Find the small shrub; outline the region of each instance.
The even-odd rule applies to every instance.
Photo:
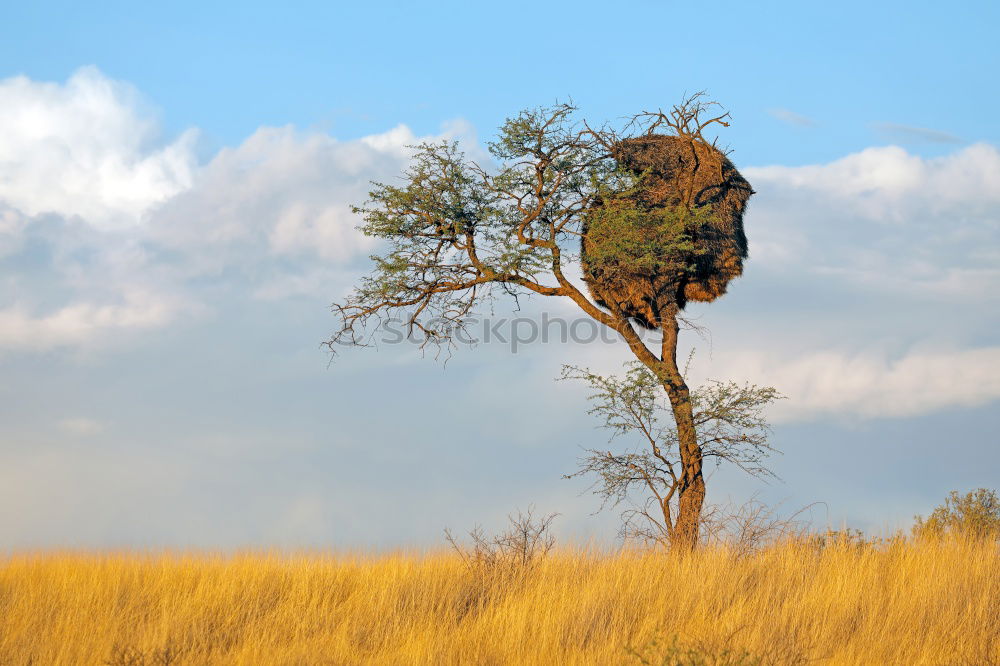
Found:
[[[832,546],[849,547],[860,549],[870,546],[877,545],[880,541],[876,538],[870,538],[860,529],[846,527],[843,529],[837,530],[828,528],[825,532],[812,534],[809,538],[815,547],[821,550]]]
[[[955,491],[951,491],[944,504],[937,507],[926,520],[918,515],[912,531],[917,538],[938,538],[948,535],[968,537],[976,539],[1000,539],[1000,501],[995,490],[980,488],[962,495]]]
[[[487,536],[479,526],[468,532],[472,542],[471,547],[463,545],[445,528],[446,539],[459,555],[472,573],[491,576],[500,573],[524,573],[536,567],[547,555],[555,545],[555,538],[551,531],[551,524],[558,514],[554,513],[536,518],[532,507],[525,513],[519,512],[508,516],[509,528],[498,535]]]
[[[704,544],[729,547],[737,556],[748,556],[764,548],[785,541],[805,538],[809,524],[804,515],[813,505],[808,505],[788,515],[780,515],[778,506],[770,506],[754,497],[739,506],[732,503],[707,507],[703,512],[701,530]]]
[[[639,649],[629,648],[626,652],[644,666],[760,666],[763,662],[762,658],[742,649],[726,648],[717,651],[701,646],[696,646],[682,643],[676,635],[669,643],[655,639]]]
[[[781,664],[791,666],[801,666],[811,661],[806,653],[811,647],[802,645],[798,636],[789,635],[787,641],[778,641],[767,647],[765,652],[754,652],[737,646],[736,635],[740,630],[728,635],[710,640],[683,641],[676,635],[669,641],[655,639],[647,643],[641,649],[627,648],[625,652],[644,666],[763,666],[767,664]]]

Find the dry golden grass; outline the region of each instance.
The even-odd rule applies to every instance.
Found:
[[[804,663],[847,664],[1000,664],[1000,551],[995,543],[950,542],[901,542],[877,548],[842,543],[821,548],[801,542],[774,546],[747,557],[717,547],[681,557],[642,553],[601,554],[567,550],[556,552],[526,575],[472,573],[454,553],[360,557],[331,555],[89,554],[21,554],[0,560],[0,664],[733,664]]]

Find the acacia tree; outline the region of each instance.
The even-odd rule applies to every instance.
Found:
[[[595,476],[594,491],[602,500],[602,507],[629,503],[622,516],[621,536],[666,545],[688,537],[679,533],[677,506],[683,480],[683,462],[679,455],[679,432],[659,380],[641,363],[629,362],[624,376],[607,376],[574,366],[564,366],[561,379],[583,380],[590,388],[591,414],[599,420],[601,427],[611,431],[612,438],[629,437],[639,440],[639,447],[620,453],[598,449],[585,449],[577,471],[566,477]],[[691,391],[693,423],[702,460],[729,463],[756,477],[774,477],[764,460],[775,449],[767,442],[770,429],[764,414],[765,408],[782,397],[775,388],[730,382],[713,381]]]
[[[401,319],[410,334],[419,334],[425,344],[448,348],[468,330],[477,310],[496,298],[535,295],[570,299],[586,315],[619,334],[636,359],[653,374],[669,399],[676,427],[679,458],[675,541],[694,546],[706,490],[702,468],[704,454],[696,433],[690,393],[677,363],[678,307],[665,309],[654,324],[663,333],[659,346],[647,347],[628,314],[613,304],[599,304],[570,276],[579,273],[580,248],[589,215],[601,209],[601,227],[607,234],[619,229],[624,237],[644,220],[648,227],[665,229],[661,241],[673,244],[677,256],[689,257],[691,239],[705,215],[679,215],[647,208],[626,195],[642,185],[644,174],[622,166],[614,157],[614,147],[627,137],[671,130],[691,141],[703,141],[701,131],[713,123],[727,125],[722,115],[704,119],[708,106],[697,95],[668,111],[638,113],[621,131],[605,126],[595,128],[573,118],[576,108],[569,103],[523,111],[505,122],[488,150],[499,166],[491,171],[468,159],[454,141],[418,145],[401,185],[374,183],[367,203],[353,210],[363,218],[362,233],[385,241],[384,252],[373,257],[374,268],[345,300],[332,306],[340,324],[327,344],[334,353],[340,345],[368,346],[379,327]],[[671,270],[686,271],[689,267],[682,261]]]

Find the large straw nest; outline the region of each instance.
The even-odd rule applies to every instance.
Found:
[[[729,281],[741,275],[748,250],[742,215],[753,190],[722,151],[696,137],[651,134],[622,140],[613,147],[612,154],[619,164],[637,175],[645,173],[637,189],[619,200],[634,210],[655,212],[667,209],[692,211],[702,221],[688,232],[689,241],[679,251],[676,244],[662,247],[666,261],[629,263],[627,256],[615,270],[609,270],[606,258],[623,229],[598,229],[602,215],[592,215],[583,229],[582,258],[585,280],[596,302],[604,307],[621,313],[648,328],[659,328],[661,312],[683,309],[688,301],[711,302],[725,293]],[[628,231],[642,235],[652,233],[635,227]],[[645,240],[655,245],[661,237],[649,235]],[[612,199],[601,204],[605,208],[616,204]],[[602,255],[601,265],[591,257]]]

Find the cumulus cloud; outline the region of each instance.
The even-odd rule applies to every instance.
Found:
[[[939,158],[924,158],[897,147],[871,148],[822,165],[749,167],[742,170],[759,194],[752,198],[746,222],[751,252],[747,273],[721,303],[692,308],[712,330],[711,360],[700,355],[694,366],[699,375],[772,384],[790,396],[775,410],[777,420],[794,421],[836,415],[854,418],[906,417],[948,408],[977,406],[1000,399],[1000,341],[995,333],[1000,322],[1000,163],[1000,150],[980,143]]]
[[[190,130],[166,145],[157,146],[158,130],[155,118],[144,107],[136,91],[126,84],[111,80],[93,67],[85,67],[75,72],[65,84],[33,81],[23,76],[0,80],[0,200],[30,216],[48,213],[79,217],[103,229],[137,224],[150,207],[191,186],[195,165],[194,145],[196,134]]]
[[[365,201],[371,180],[392,181],[405,167],[413,145],[424,139],[458,138],[480,152],[471,128],[459,122],[446,127],[438,137],[418,137],[404,125],[351,141],[288,127],[262,127],[237,146],[225,148],[201,166],[194,163],[191,131],[172,142],[157,144],[158,126],[133,89],[86,67],[64,84],[37,83],[22,77],[0,81],[0,260],[7,269],[0,289],[0,350],[38,350],[92,343],[110,335],[163,328],[184,312],[195,312],[247,298],[271,301],[302,295],[330,299],[354,281],[355,259],[371,252],[373,242],[359,233],[349,205]],[[968,305],[996,302],[1000,288],[1000,150],[980,143],[943,157],[926,159],[895,146],[868,149],[822,165],[748,167],[743,170],[756,189],[747,220],[752,254],[748,275],[733,288],[756,299],[782,298],[779,285],[834,294],[883,293],[887,308],[874,324],[844,296],[841,307],[817,311],[804,325],[786,326],[798,306],[794,296],[764,319],[753,308],[731,316],[718,330],[727,351],[724,373],[773,383],[793,397],[781,418],[796,419],[822,413],[902,416],[950,406],[979,404],[999,397],[989,374],[998,367],[995,338],[979,339],[973,346],[935,330],[919,308],[934,308],[938,322],[957,321],[967,330],[990,330],[996,316]],[[858,349],[898,349],[901,337],[911,349],[941,349],[928,341],[945,342],[951,352],[914,351],[902,357],[850,351]],[[754,274],[768,280],[767,294],[755,292]],[[909,313],[890,304],[905,294]],[[950,378],[963,374],[973,380],[952,385]],[[809,120],[786,112],[786,122]]]
[[[190,274],[238,276],[252,292],[271,299],[304,293],[307,279],[343,273],[330,268],[347,265],[355,258],[369,255],[375,243],[355,228],[360,221],[350,207],[365,201],[373,181],[391,182],[406,168],[415,143],[455,138],[476,145],[471,127],[461,122],[448,124],[438,136],[419,137],[403,124],[384,132],[348,141],[313,132],[302,132],[292,127],[262,127],[237,147],[224,149],[200,170],[193,186],[172,198],[150,215],[148,237],[159,246],[180,254]],[[312,289],[328,297],[347,286],[323,280],[314,282]]]
[[[796,354],[782,353],[780,349],[758,350],[729,350],[718,353],[708,368],[702,368],[700,374],[710,372],[713,377],[744,381],[751,377],[754,383],[777,387],[788,399],[775,406],[772,416],[775,422],[805,421],[821,416],[851,417],[864,419],[906,417],[952,407],[974,407],[1000,399],[1000,346],[959,350],[913,350],[897,358],[887,353],[820,350]]]
[[[748,219],[755,256],[770,270],[832,276],[873,289],[898,290],[957,298],[979,298],[993,294],[1000,285],[1000,228],[1000,151],[990,144],[975,144],[945,157],[923,158],[896,146],[867,149],[827,164],[797,167],[774,166],[745,168],[744,172],[759,194],[751,203]]]
[[[224,149],[201,170],[193,187],[173,198],[152,216],[151,232],[159,242],[195,252],[208,248],[216,258],[220,247],[230,246],[245,253],[251,245],[258,254],[345,262],[370,250],[373,241],[355,229],[359,221],[350,208],[366,199],[372,181],[392,181],[406,166],[416,143],[461,137],[464,142],[476,142],[471,130],[465,123],[451,123],[437,136],[419,137],[403,124],[384,132],[345,142],[324,134],[300,132],[293,127],[262,127],[237,147]]]
[[[605,441],[581,415],[585,391],[551,390],[561,362],[575,362],[614,372],[629,354],[622,344],[525,344],[513,359],[502,342],[460,357],[444,375],[430,371],[416,349],[381,349],[320,376],[325,358],[316,348],[328,322],[323,306],[356,280],[372,242],[358,233],[348,205],[365,201],[370,180],[394,181],[420,138],[404,125],[351,141],[288,127],[265,127],[200,164],[194,161],[195,131],[162,140],[155,118],[133,89],[89,67],[62,84],[37,83],[21,77],[0,82],[0,350],[7,379],[3,392],[5,447],[0,447],[0,502],[24,509],[9,514],[2,529],[18,544],[150,542],[233,544],[268,538],[303,543],[317,539],[376,538],[371,515],[393,513],[369,492],[374,479],[412,480],[416,453],[397,442],[419,442],[436,449],[438,464],[422,480],[423,515],[439,517],[456,506],[495,511],[495,500],[465,501],[497,478],[507,478],[508,505],[532,499],[564,469],[573,443]],[[756,190],[747,219],[752,255],[747,272],[722,302],[690,308],[713,335],[695,358],[692,384],[709,377],[774,385],[789,396],[773,413],[774,422],[903,418],[943,409],[984,405],[1000,399],[1000,307],[1000,153],[981,143],[932,160],[896,147],[872,148],[826,164],[743,168]],[[453,395],[462,404],[450,438],[420,419],[426,396]],[[558,466],[534,466],[535,478],[506,453],[512,444],[538,454],[558,448]],[[525,302],[523,315],[579,316],[573,304],[539,298]],[[85,363],[66,363],[66,354],[36,352],[96,347],[106,353]],[[481,158],[471,127],[457,123],[430,139],[460,137]],[[394,400],[404,418],[379,420],[370,396]],[[490,473],[455,486],[448,483],[476,464]],[[335,510],[364,495],[369,516]],[[174,336],[180,323],[213,310],[226,316],[207,317]],[[434,526],[408,522],[413,537]],[[144,340],[141,355],[121,341]],[[804,125],[807,118],[785,114],[785,121]],[[428,499],[429,486],[449,489]]]
[[[0,349],[44,349],[90,343],[104,335],[166,326],[180,312],[211,308],[204,280],[210,277],[215,293],[232,286],[229,295],[275,299],[309,292],[309,283],[327,297],[341,287],[330,282],[344,271],[335,269],[370,251],[373,242],[358,232],[350,205],[365,200],[371,180],[391,180],[405,167],[413,144],[471,133],[467,125],[453,122],[438,137],[418,137],[405,125],[351,141],[288,127],[262,127],[238,146],[223,149],[202,166],[195,163],[193,129],[170,142],[158,144],[159,124],[134,89],[89,67],[78,70],[65,84],[36,82],[21,76],[0,81],[0,260],[19,268],[8,271],[0,296]]]
[[[386,133],[353,141],[341,142],[328,135],[298,132],[293,127],[261,128],[239,146],[222,150],[201,170],[194,186],[165,204],[151,217],[150,232],[159,243],[200,254],[213,261],[241,261],[232,253],[252,253],[254,261],[270,255],[300,256],[343,262],[370,249],[371,241],[355,230],[358,221],[349,206],[365,199],[371,180],[392,178],[405,164],[408,154],[406,146],[420,140],[404,125]]]
[[[866,216],[887,218],[891,221],[901,221],[905,215],[922,212],[929,204],[935,211],[960,206],[970,206],[975,210],[1000,204],[1000,151],[994,146],[980,142],[945,157],[923,158],[896,146],[869,148],[826,164],[795,167],[775,166],[746,168],[747,174],[755,179],[755,184],[789,187],[838,198]]]

